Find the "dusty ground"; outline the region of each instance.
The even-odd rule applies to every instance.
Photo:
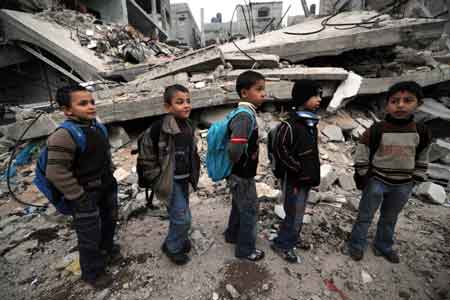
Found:
[[[72,300],[77,299],[89,300],[114,299],[232,299],[224,287],[230,283],[241,294],[240,299],[311,299],[315,300],[356,299],[425,299],[450,300],[450,207],[427,204],[413,198],[401,214],[397,228],[397,246],[401,254],[401,264],[394,265],[379,257],[375,257],[370,248],[361,262],[355,262],[341,254],[341,247],[349,232],[356,213],[348,203],[339,208],[324,202],[307,206],[311,221],[303,227],[304,242],[313,246],[309,251],[298,250],[305,260],[300,264],[288,264],[270,250],[269,237],[279,225],[279,219],[272,213],[276,201],[266,199],[261,202],[258,247],[266,251],[266,259],[256,264],[235,259],[233,246],[225,243],[222,236],[227,220],[230,207],[230,200],[224,184],[212,184],[204,176],[199,191],[191,195],[193,222],[192,238],[194,245],[191,263],[183,267],[173,266],[159,249],[167,229],[168,221],[153,212],[137,213],[127,221],[121,220],[117,241],[122,245],[123,259],[110,266],[109,270],[115,278],[115,283],[108,290],[96,291],[85,286],[80,280],[75,266],[75,274],[65,264],[58,266],[69,253],[76,253],[76,238],[68,220],[60,220],[48,214],[23,214],[23,210],[16,203],[9,201],[0,201],[0,299]],[[116,161],[122,167],[131,171],[135,159],[128,155],[129,149],[123,149],[115,154]],[[267,169],[262,168],[257,180],[270,184],[274,181],[267,175]],[[21,196],[35,200],[36,196],[30,185],[30,191]],[[362,272],[369,274],[372,281],[363,283]],[[346,193],[347,199],[358,199],[358,193]],[[375,225],[370,230],[370,240],[374,235]],[[121,202],[122,208],[131,200],[125,200]],[[129,189],[125,183],[121,190]]]

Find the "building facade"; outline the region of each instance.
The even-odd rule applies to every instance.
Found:
[[[172,19],[172,38],[178,41],[180,44],[189,46],[193,48],[199,48],[201,43],[201,34],[198,26],[187,3],[179,3],[171,5]]]

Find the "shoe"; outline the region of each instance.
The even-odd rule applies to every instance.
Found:
[[[190,240],[188,238],[185,242],[183,249],[183,254],[184,252],[186,254],[190,252],[192,248],[192,244]]]
[[[247,256],[235,256],[238,258],[242,259],[246,259],[250,261],[255,262],[261,260],[265,257],[265,255],[264,251],[257,249],[255,249],[254,252]]]
[[[300,256],[298,256],[295,252],[295,248],[289,249],[283,249],[277,246],[273,243],[271,245],[271,249],[276,253],[282,258],[288,262],[291,263],[301,263],[302,260]]]
[[[224,231],[223,235],[224,235],[225,242],[231,244],[236,244],[237,242],[237,238],[233,238],[229,237]]]
[[[121,251],[121,246],[118,244],[113,244],[111,250],[101,250],[102,254],[106,256],[106,260],[108,263],[112,263],[117,261],[121,259],[122,258]]]
[[[190,260],[189,256],[185,253],[182,251],[177,253],[173,253],[169,251],[165,243],[163,243],[162,247],[162,251],[174,264],[179,265],[183,265],[187,264]]]
[[[99,275],[94,279],[83,279],[83,281],[90,285],[92,287],[98,290],[102,290],[109,287],[113,282],[112,276],[105,272]]]
[[[350,246],[348,246],[348,253],[351,258],[355,261],[359,261],[363,259],[364,253],[362,250],[354,248]]]
[[[395,250],[391,250],[391,251],[386,253],[380,250],[374,246],[373,248],[373,252],[375,256],[382,256],[387,260],[392,263],[396,264],[400,263],[400,259],[398,254]]]

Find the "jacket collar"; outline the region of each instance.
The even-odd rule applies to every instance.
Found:
[[[181,131],[174,116],[170,113],[165,115],[162,122],[162,126],[161,128],[162,132],[163,132],[167,134],[174,135],[179,134]],[[187,121],[188,125],[190,126],[188,119]]]
[[[249,102],[240,102],[239,101],[238,106],[249,108],[256,116],[256,111],[257,107],[256,106]]]

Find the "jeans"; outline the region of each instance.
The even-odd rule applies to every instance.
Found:
[[[367,248],[367,239],[368,229],[377,210],[380,206],[380,216],[378,222],[376,235],[374,245],[378,250],[384,253],[391,253],[394,240],[394,235],[396,223],[399,214],[408,200],[411,194],[413,183],[395,185],[387,184],[373,177],[369,179],[368,183],[363,191],[362,198],[359,205],[359,212],[356,222],[353,227],[349,244],[351,248],[363,251]]]
[[[305,213],[306,203],[310,189],[310,186],[300,187],[295,187],[289,184],[286,184],[285,189],[284,209],[286,216],[280,227],[277,238],[274,239],[274,244],[279,248],[287,250],[294,248],[296,246],[303,223],[303,218]]]
[[[236,241],[235,256],[238,257],[243,257],[248,256],[254,252],[255,248],[257,232],[257,226],[258,205],[255,182],[254,178],[242,178],[235,175],[231,175],[228,179],[228,184],[230,188],[232,196],[232,206],[227,229],[226,228],[225,235],[226,239],[232,241]]]
[[[115,182],[113,186],[86,191],[87,197],[84,197],[80,200],[74,200],[68,202],[73,211],[73,221],[78,241],[82,279],[87,280],[94,280],[105,271],[105,258],[101,251],[111,252],[113,245],[113,240],[118,217],[117,212],[117,186]]]
[[[189,206],[189,184],[188,180],[174,180],[173,188],[168,208],[169,220],[170,221],[168,233],[165,240],[165,244],[170,253],[178,253],[182,251],[187,240],[192,218]]]

